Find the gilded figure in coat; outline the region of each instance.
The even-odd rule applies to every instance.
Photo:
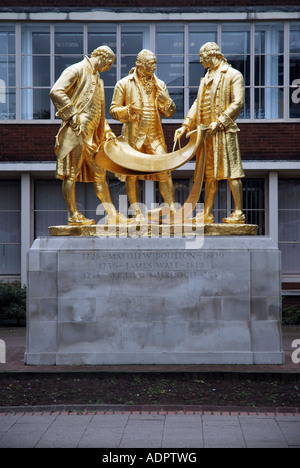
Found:
[[[241,178],[244,178],[238,139],[238,127],[235,121],[242,111],[244,104],[244,80],[242,74],[229,65],[217,44],[209,41],[201,47],[199,54],[201,64],[209,70],[201,80],[197,97],[184,120],[182,125],[175,133],[175,141],[181,138],[184,133],[193,130],[200,124],[208,126],[209,128],[206,140],[206,159],[204,176],[205,184],[205,196],[204,211],[196,216],[196,221],[207,223],[214,223],[214,218],[212,211],[214,200],[217,190],[219,180],[228,179],[236,207],[229,217],[223,219],[223,223],[245,223],[245,217],[243,213],[242,186]]]
[[[167,152],[161,121],[161,116],[170,117],[176,112],[176,107],[168,92],[166,84],[155,76],[157,58],[150,50],[144,49],[137,56],[135,67],[130,70],[129,75],[118,81],[115,87],[110,110],[111,117],[123,123],[122,134],[130,146],[139,151],[148,154],[153,154],[153,157],[159,157]],[[170,172],[163,172],[153,175],[129,176],[122,177],[121,180],[125,180],[127,194],[135,216],[135,220],[143,220],[143,216],[138,206],[139,194],[138,180],[145,179],[155,180],[159,182],[159,189],[165,203],[169,206],[171,213],[175,211],[174,204],[174,190]]]
[[[112,50],[107,46],[101,46],[93,51],[90,58],[86,56],[82,61],[65,69],[54,85],[50,92],[50,96],[57,111],[56,116],[63,120],[60,129],[56,137],[55,152],[57,159],[56,177],[62,179],[62,190],[70,216],[68,221],[70,225],[91,225],[96,223],[93,219],[87,219],[78,211],[75,194],[75,182],[93,182],[96,193],[106,209],[109,221],[119,222],[121,215],[117,212],[112,203],[106,179],[106,173],[104,169],[95,163],[94,157],[103,141],[115,137],[105,118],[105,105],[104,86],[99,74],[110,69],[114,62],[115,56]]]

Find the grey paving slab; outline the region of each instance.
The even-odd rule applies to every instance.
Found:
[[[10,417],[0,418],[0,427],[2,428],[6,426],[6,430],[0,438],[0,447],[19,448],[31,448],[36,446],[43,435],[51,425],[53,421],[53,417],[46,420],[37,416],[27,416],[27,415],[17,419],[13,424],[8,424],[12,422]]]
[[[123,414],[111,416],[112,415],[94,415],[78,444],[78,448],[119,448],[124,431],[124,430],[128,421],[129,415]]]
[[[174,448],[178,447],[185,448],[203,448],[202,420],[201,415],[187,415],[183,418],[181,414],[168,414],[166,416],[163,435],[162,442],[162,448]]]
[[[276,420],[280,429],[282,432],[284,436],[289,447],[300,447],[300,417],[298,418],[293,417],[289,418],[285,417],[277,417]]]
[[[143,416],[130,418],[124,430],[124,433],[120,445],[121,448],[128,447],[132,448],[157,447],[161,447],[161,442],[163,434],[164,422],[164,418],[154,419]]]
[[[223,420],[222,417],[207,416],[203,416],[203,432],[204,448],[245,448],[246,444],[239,420],[238,416],[233,416],[229,417],[225,416]]]
[[[196,427],[200,427],[202,423],[202,416],[200,415],[189,415],[185,414],[184,416],[179,414],[168,414],[167,416],[166,414],[165,424],[165,428],[170,427],[178,427],[182,428],[186,427],[191,428]]]
[[[124,431],[124,427],[102,427],[89,425],[89,426],[83,434],[77,446],[79,448],[117,448],[120,446],[122,438]]]
[[[184,425],[178,426],[171,426],[165,427],[162,440],[162,448],[203,448],[203,437],[201,425],[197,427],[188,427]]]
[[[253,418],[245,417],[241,417],[240,422],[246,442],[248,448],[259,448],[263,447],[276,448],[287,448],[288,446],[287,442],[275,418],[267,417],[259,417]]]
[[[112,413],[106,414],[90,414],[54,413],[48,414],[32,413],[0,414],[0,448],[30,448],[34,447],[65,448],[157,448],[239,448],[243,447],[252,448],[300,448],[300,415],[254,414],[223,414],[216,412],[212,414],[172,414],[168,413],[154,414],[136,414],[128,412],[121,414]]]
[[[134,413],[129,416],[130,421],[138,420],[141,421],[166,421],[164,420],[168,417],[164,414],[156,414],[158,413],[152,414],[153,413],[146,414],[148,413],[142,414],[136,414]]]
[[[22,415],[9,415],[6,417],[0,417],[0,440],[3,435],[16,423],[21,416]]]
[[[53,422],[44,433],[35,447],[42,448],[50,447],[55,448],[76,448],[91,420],[93,416],[83,415],[65,415],[61,416],[57,416]]]
[[[117,427],[123,428],[125,427],[127,423],[129,418],[129,414],[118,414],[110,415],[106,414],[100,415],[94,414],[89,425],[89,427],[97,429],[98,427],[113,428]]]

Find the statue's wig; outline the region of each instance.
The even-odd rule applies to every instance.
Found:
[[[152,59],[153,58],[156,60],[155,54],[151,51],[147,49],[144,49],[138,53],[136,61],[136,67],[141,66],[149,59],[149,55]]]
[[[91,53],[91,57],[96,57],[101,56],[105,59],[115,58],[115,54],[114,53],[110,48],[110,47],[104,45],[97,48]]]
[[[222,54],[219,46],[214,42],[207,42],[201,47],[199,53],[201,54],[202,51],[206,51],[206,53],[210,56],[216,56],[217,58],[222,60],[227,63],[227,61],[223,54]]]

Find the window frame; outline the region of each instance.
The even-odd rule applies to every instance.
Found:
[[[293,212],[299,214],[299,221],[300,219],[300,203],[298,208],[293,207],[291,208],[282,207],[278,202],[278,247],[282,254],[283,259],[282,260],[282,274],[286,276],[294,276],[294,275],[298,276],[300,272],[291,271],[287,269],[285,271],[288,254],[287,256],[286,250],[284,253],[284,248],[288,247],[292,248],[298,246],[300,251],[300,240],[286,240],[285,236],[281,237],[281,233],[280,229],[282,224],[287,225],[286,221],[285,223],[280,222],[280,216],[281,212],[285,212],[287,211],[293,213]],[[291,183],[296,180],[300,186],[300,177],[296,173],[294,176],[288,175],[290,176],[284,175],[279,175],[278,180],[278,201],[280,197],[280,183],[286,180]]]
[[[15,260],[19,263],[13,266],[14,269],[21,269],[21,246],[22,242],[21,227],[21,179],[17,177],[5,178],[1,178],[0,183],[13,184],[18,187],[18,199],[14,195],[13,199],[17,206],[9,207],[5,208],[4,206],[0,207],[0,214],[12,214],[15,220],[15,224],[19,226],[18,227],[17,236],[13,236],[11,239],[11,232],[9,229],[8,240],[0,240],[0,247],[4,253],[6,249],[6,247],[14,249]],[[0,278],[4,276],[7,277],[7,276],[12,277],[16,276],[20,273],[16,271],[4,271],[0,270]],[[12,268],[12,266],[10,263],[5,267]]]
[[[289,81],[290,46],[290,24],[300,24],[299,18],[296,19],[275,19],[276,23],[281,23],[283,27],[283,84],[281,88],[283,89],[283,118],[255,118],[255,93],[258,88],[255,84],[255,26],[261,24],[271,23],[272,19],[256,20],[208,20],[208,22],[217,26],[217,42],[221,44],[223,25],[244,23],[250,26],[250,85],[246,87],[249,89],[250,111],[250,118],[239,118],[237,122],[248,123],[300,122],[300,118],[290,117],[290,98],[292,87]],[[21,36],[22,21],[15,21],[15,48],[16,60],[15,64],[16,70],[15,95],[16,102],[15,119],[6,119],[0,120],[0,124],[9,123],[57,124],[59,121],[55,116],[55,109],[51,101],[50,104],[50,119],[22,119],[21,111],[22,95],[22,78],[21,73],[22,69]],[[110,20],[109,22],[116,25],[116,82],[121,79],[121,42],[122,26],[130,24],[141,24],[148,25],[149,29],[149,48],[156,53],[156,25],[167,21],[150,19],[129,22],[121,19],[116,22]],[[189,83],[189,25],[193,26],[198,23],[206,24],[200,19],[191,20],[182,20],[184,32],[184,68],[183,85],[184,117],[190,108],[189,95],[191,87]],[[63,24],[63,21],[52,20],[48,21],[25,21],[29,24],[49,24],[50,28],[50,89],[55,81],[55,24]],[[98,20],[92,21],[83,21],[75,20],[71,22],[77,24],[81,24],[83,28],[83,56],[88,54],[92,51],[88,51],[88,26],[92,24],[96,25],[102,22]],[[163,123],[182,123],[182,118],[175,118],[167,119],[163,118]],[[109,123],[118,123],[109,117],[108,117]],[[112,92],[112,86],[104,86]],[[31,89],[36,89],[41,88],[38,86]],[[177,19],[176,24],[180,23]],[[105,75],[103,78],[105,83]],[[264,89],[264,87],[258,89]]]

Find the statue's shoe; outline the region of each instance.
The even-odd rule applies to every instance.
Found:
[[[127,218],[122,214],[120,213],[116,213],[118,214],[108,216],[106,224],[109,225],[126,225],[132,220],[128,218]]]
[[[210,224],[214,223],[214,216],[211,214],[209,214],[207,215],[202,212],[200,213],[198,213],[195,218],[192,219],[193,223],[206,224]]]
[[[68,224],[73,226],[88,225],[93,225],[95,224],[95,220],[93,219],[88,219],[81,214],[79,213],[74,215],[69,218]]]
[[[243,214],[236,214],[234,211],[229,217],[225,218],[223,218],[223,223],[234,224],[244,224],[245,222],[245,215]]]
[[[129,220],[130,224],[147,224],[148,222],[145,218],[143,214],[142,213],[138,213],[130,219]]]

